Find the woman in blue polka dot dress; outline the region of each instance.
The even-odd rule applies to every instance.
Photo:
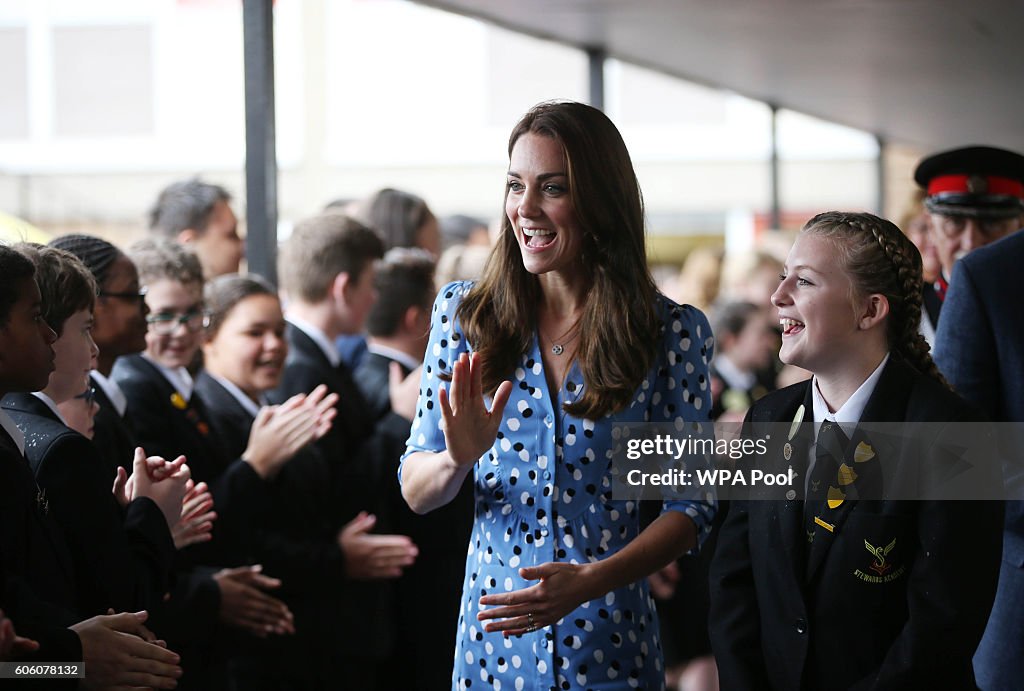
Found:
[[[417,410],[400,473],[405,498],[415,511],[425,513],[450,501],[472,469],[476,496],[475,526],[468,549],[452,689],[663,689],[664,677],[657,619],[644,577],[700,543],[716,510],[712,501],[667,501],[660,516],[642,531],[637,503],[613,498],[610,460],[618,423],[688,423],[707,420],[711,401],[707,378],[713,338],[703,313],[658,295],[646,265],[642,198],[629,155],[617,129],[600,110],[574,102],[540,103],[521,119],[510,138],[503,233],[479,283],[450,283],[437,295]]]

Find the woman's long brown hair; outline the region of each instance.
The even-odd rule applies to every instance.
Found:
[[[538,104],[522,118],[509,137],[509,156],[517,140],[527,132],[552,138],[561,145],[566,159],[569,194],[583,239],[580,261],[589,286],[579,324],[579,343],[575,357],[584,378],[583,395],[564,409],[574,416],[595,419],[625,408],[653,363],[660,326],[654,306],[656,287],[646,264],[643,199],[627,149],[616,127],[601,111],[584,104],[560,101]],[[503,214],[502,233],[479,282],[468,292],[456,312],[464,333],[484,361],[483,382],[485,391],[492,391],[513,373],[523,354],[529,349],[537,323],[540,288],[538,278],[526,271],[510,220]]]

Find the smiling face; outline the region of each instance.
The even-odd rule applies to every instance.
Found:
[[[858,313],[854,300],[851,280],[842,267],[835,242],[806,232],[798,236],[787,258],[782,279],[771,299],[778,312],[783,331],[780,358],[785,363],[797,366],[820,375],[832,374],[852,360],[859,346]]]
[[[55,357],[55,370],[50,376],[45,392],[58,404],[68,401],[88,387],[90,370],[95,368],[99,350],[92,337],[93,315],[90,309],[82,309],[71,315],[64,323],[61,335],[54,344]]]
[[[253,295],[239,301],[230,311],[214,335],[203,347],[205,368],[211,373],[231,381],[254,400],[262,393],[277,386],[287,353],[287,347],[284,339],[285,323],[278,298],[270,295]]]
[[[553,272],[572,274],[579,271],[583,239],[570,194],[567,164],[563,148],[555,139],[534,133],[526,133],[517,140],[510,156],[505,209],[518,243],[524,266],[528,272],[537,275]]]
[[[200,316],[186,324],[176,322],[172,331],[168,333],[157,333],[157,324],[151,324],[146,334],[146,353],[156,362],[168,368],[185,367],[189,365],[200,345],[202,320]],[[202,312],[202,287],[196,284],[187,284],[171,279],[158,279],[147,286],[148,291],[145,299],[150,311],[150,320],[165,317],[177,319],[185,315],[196,315]]]

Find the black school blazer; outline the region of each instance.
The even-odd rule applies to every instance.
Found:
[[[829,514],[835,531],[817,530],[808,547],[801,501],[757,501],[741,499],[733,502],[721,533],[711,573],[711,638],[723,689],[835,689],[976,688],[971,659],[980,640],[994,597],[1000,561],[1002,502],[849,500]],[[863,421],[943,422],[980,420],[982,414],[959,397],[893,356],[888,362],[862,416]],[[765,422],[790,422],[803,403],[809,420],[813,413],[809,380],[768,395],[753,405],[745,421],[748,431]],[[919,456],[909,444],[877,460],[911,472]],[[883,578],[862,578],[877,561],[864,545],[891,546]],[[778,472],[785,471],[782,439],[773,439],[764,458],[779,463]],[[793,441],[793,458],[806,458],[809,442],[801,433]]]

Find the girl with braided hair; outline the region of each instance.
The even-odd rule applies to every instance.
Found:
[[[893,498],[892,490],[918,478],[916,470],[929,468],[920,426],[906,424],[883,440],[872,423],[943,423],[981,420],[979,412],[950,390],[935,368],[918,328],[921,315],[921,255],[893,223],[866,213],[827,212],[814,217],[804,227],[789,254],[773,299],[783,331],[781,361],[812,371],[812,379],[763,396],[748,412],[743,433],[755,438],[769,437],[767,453],[749,461],[796,472],[791,486],[770,497],[753,489],[731,503],[712,568],[711,638],[723,689],[976,688],[971,662],[992,605],[1000,556],[1001,505],[995,502],[937,501],[927,496]]]

